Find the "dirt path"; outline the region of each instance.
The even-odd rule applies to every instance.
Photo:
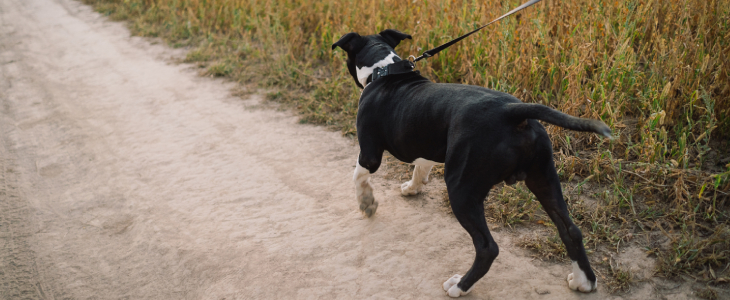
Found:
[[[470,239],[457,222],[439,207],[441,181],[433,182],[423,196],[408,198],[399,196],[399,183],[376,175],[373,182],[381,205],[374,219],[363,219],[357,208],[351,178],[358,150],[352,142],[320,127],[300,125],[292,114],[263,107],[257,95],[245,100],[229,95],[232,84],[197,76],[190,66],[165,63],[182,52],[130,36],[122,24],[109,22],[83,5],[71,0],[4,0],[0,2],[0,228],[0,299],[347,299],[416,299],[447,298],[440,284],[452,275],[466,271],[474,257]],[[495,233],[502,250],[490,273],[476,285],[469,299],[611,299],[599,286],[599,292],[586,295],[569,291],[565,280],[570,264],[549,264],[533,260],[505,234]],[[648,284],[626,298],[656,297]]]

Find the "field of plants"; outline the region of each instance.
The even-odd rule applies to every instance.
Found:
[[[571,212],[586,236],[586,247],[596,252],[616,250],[634,241],[657,259],[656,276],[692,278],[708,286],[699,293],[707,298],[718,297],[714,288],[730,283],[730,67],[730,2],[726,0],[691,0],[671,1],[649,0],[608,1],[594,0],[546,0],[486,29],[430,59],[417,63],[417,69],[434,81],[473,84],[511,93],[525,102],[542,103],[575,116],[601,119],[612,128],[617,138],[611,141],[589,134],[570,132],[548,125]],[[339,1],[283,0],[82,0],[114,19],[128,21],[133,34],[162,38],[175,47],[191,47],[186,61],[196,63],[206,75],[227,77],[245,84],[270,88],[269,99],[286,103],[300,112],[302,122],[324,124],[352,135],[359,91],[346,70],[344,51],[331,51],[331,44],[343,34],[354,31],[366,36],[391,27],[413,35],[396,49],[400,57],[416,56],[497,17],[522,3],[518,1],[392,0]],[[542,223],[548,220],[523,185],[495,190],[488,201],[490,221],[512,225]],[[522,244],[551,257],[550,245],[560,246],[552,236],[542,240],[526,241]],[[618,290],[629,287],[631,275],[609,264],[608,269]]]

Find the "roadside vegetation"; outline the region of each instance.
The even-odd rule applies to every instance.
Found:
[[[417,69],[434,81],[473,84],[510,93],[525,101],[545,104],[575,116],[601,119],[614,130],[615,141],[547,126],[554,145],[556,163],[573,218],[584,232],[587,247],[598,262],[634,242],[656,259],[655,275],[669,278],[688,277],[706,285],[698,294],[717,297],[716,287],[727,287],[730,281],[730,61],[730,3],[726,0],[693,0],[671,1],[649,0],[608,1],[596,0],[546,0],[486,29],[430,59],[417,63]],[[274,87],[268,98],[298,108],[302,122],[323,124],[353,135],[359,90],[344,67],[345,55],[341,50],[331,51],[331,44],[348,31],[372,34],[391,27],[413,35],[396,49],[401,57],[419,54],[491,20],[522,3],[514,0],[451,1],[447,0],[310,1],[212,0],[81,0],[114,19],[128,21],[133,34],[162,38],[175,47],[191,47],[186,61],[196,63],[206,75],[228,77],[241,83]],[[486,203],[489,220],[507,226],[552,226],[523,184],[496,188]],[[559,242],[551,235],[525,239],[520,244],[549,259],[565,259]],[[604,267],[616,290],[628,289],[634,276],[609,260]]]

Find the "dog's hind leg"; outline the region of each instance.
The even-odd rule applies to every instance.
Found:
[[[571,289],[583,292],[590,292],[596,289],[597,285],[597,279],[590,265],[583,245],[582,234],[578,227],[573,223],[569,216],[568,209],[563,197],[559,179],[552,160],[552,153],[537,156],[537,162],[528,173],[525,183],[531,191],[537,198],[555,225],[564,244],[569,256],[572,261],[572,273],[568,275],[567,280]]]
[[[452,277],[443,284],[443,287],[450,297],[458,297],[468,294],[475,283],[487,273],[496,257],[499,255],[499,249],[488,228],[484,213],[484,200],[488,193],[490,185],[486,185],[478,180],[471,180],[468,183],[463,181],[453,182],[464,178],[461,176],[453,176],[460,179],[451,179],[447,176],[448,193],[453,213],[459,222],[472,238],[476,252],[476,256],[473,265],[463,277],[457,274]],[[481,178],[471,178],[474,179],[483,179]]]
[[[382,153],[380,157],[375,156],[363,158],[363,153],[361,153],[358,160],[353,179],[356,187],[356,196],[359,206],[360,211],[368,218],[372,216],[376,211],[378,206],[378,202],[374,200],[372,186],[370,183],[370,175],[378,169],[381,162]]]

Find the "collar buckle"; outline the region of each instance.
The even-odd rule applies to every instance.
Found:
[[[388,65],[383,67],[378,67],[374,69],[373,74],[373,81],[378,79],[389,75],[389,70],[388,66],[390,65]]]

